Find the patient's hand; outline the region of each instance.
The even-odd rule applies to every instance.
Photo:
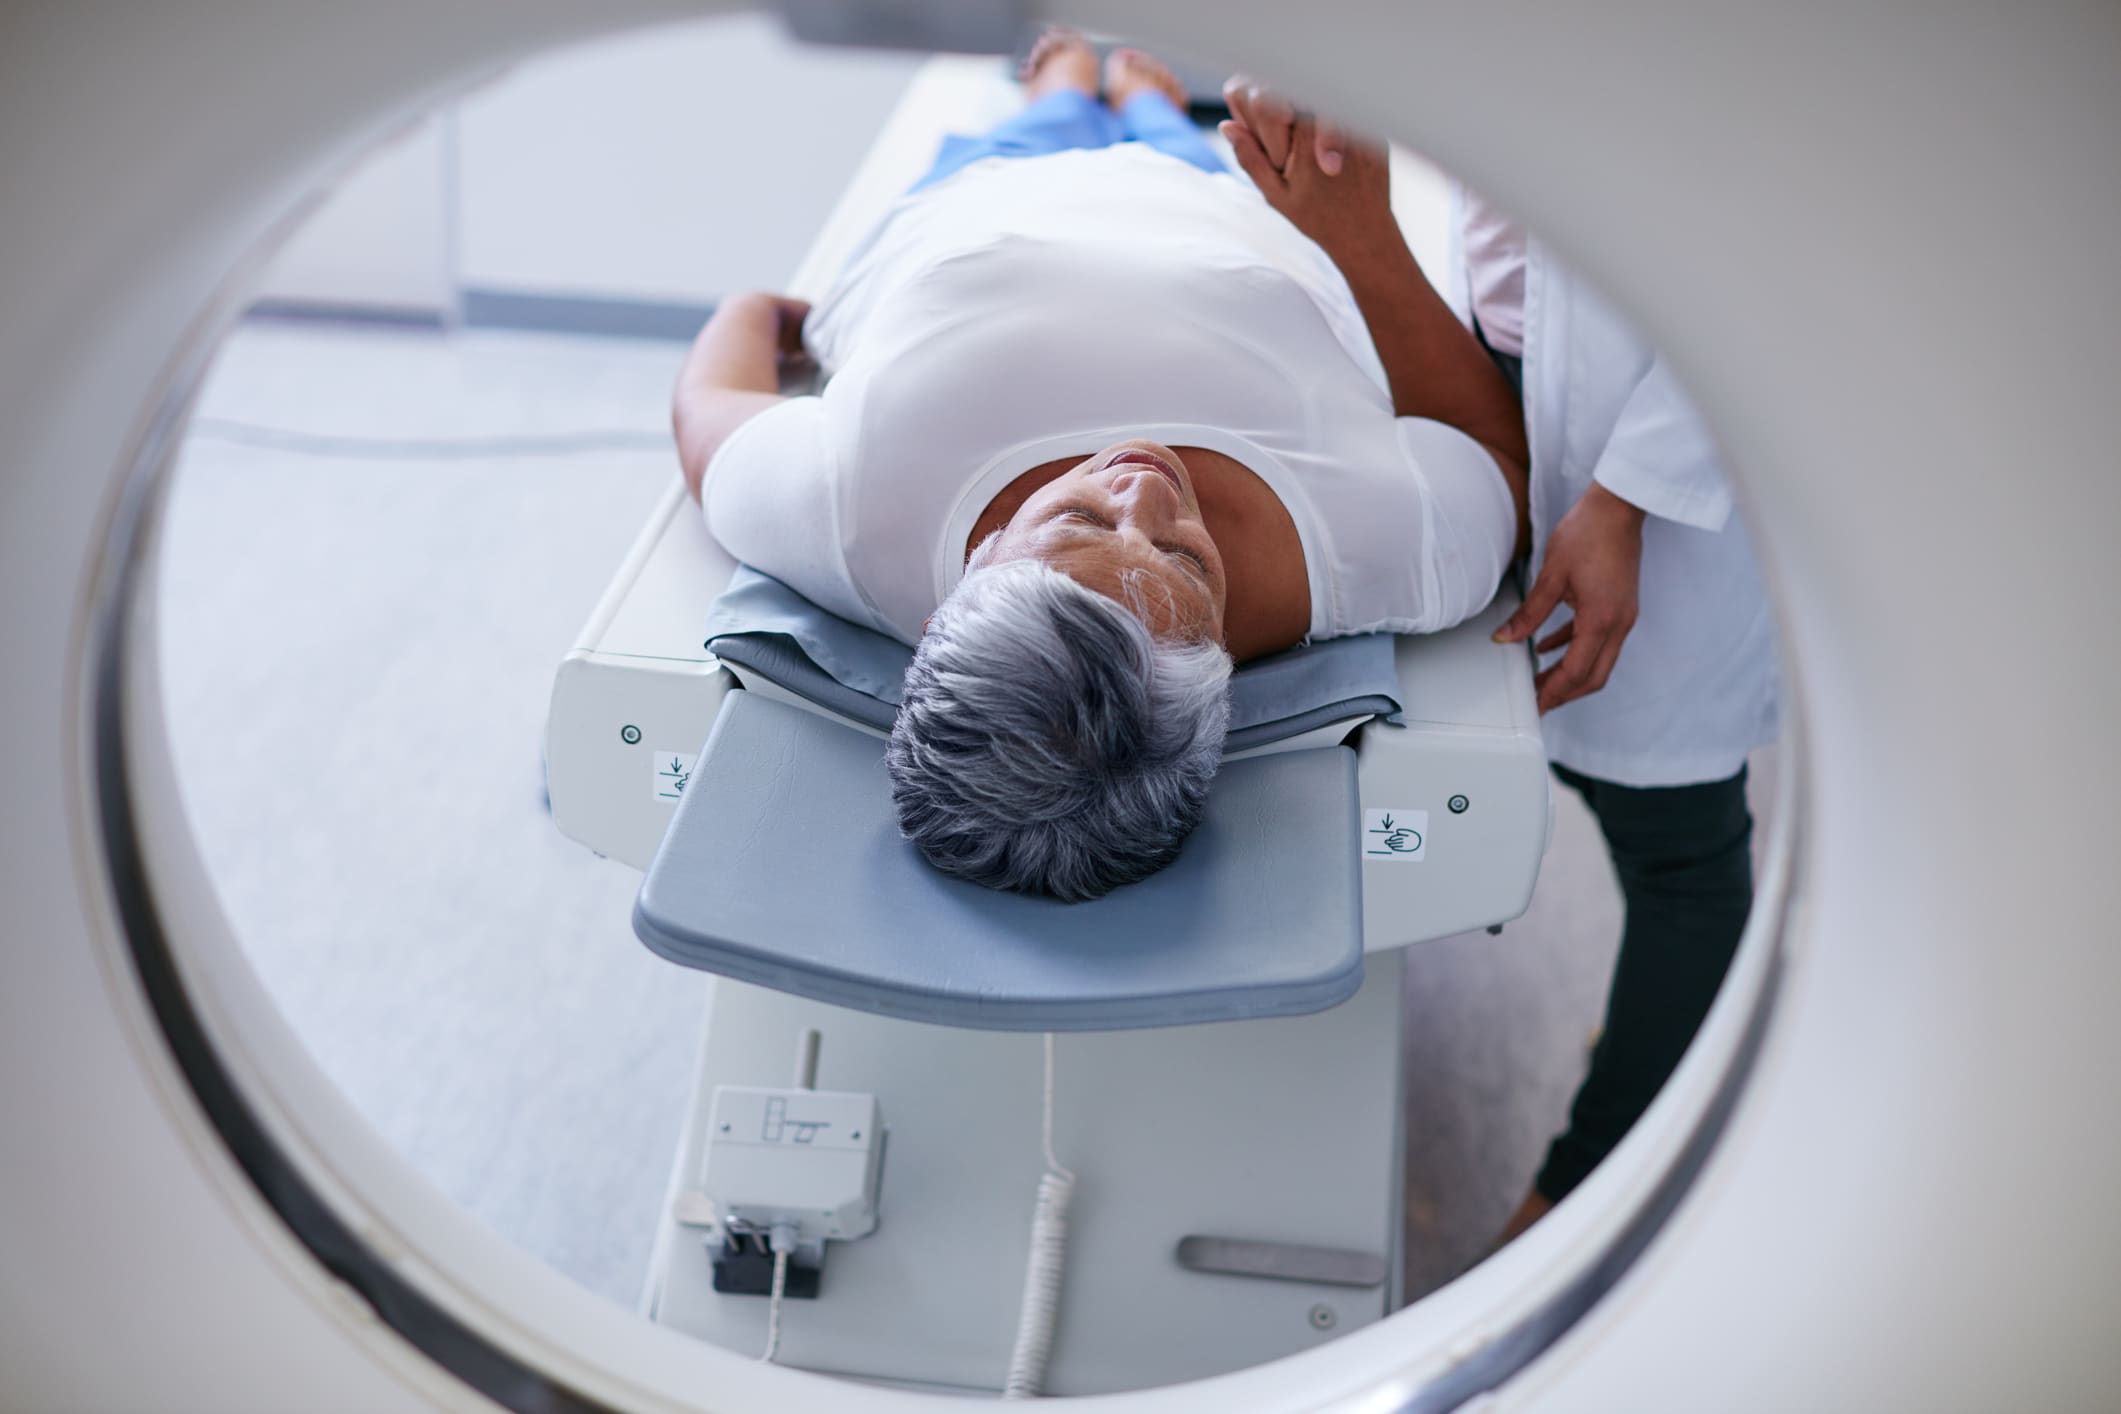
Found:
[[[1269,122],[1264,135],[1240,119],[1229,119],[1221,129],[1240,165],[1271,206],[1320,246],[1353,279],[1351,264],[1380,256],[1401,260],[1407,247],[1391,212],[1391,177],[1382,145],[1340,137],[1340,172],[1330,175],[1319,163],[1319,122],[1306,112],[1299,112],[1282,137]],[[1285,160],[1279,166],[1268,153],[1268,141],[1284,145]]]
[[[1286,100],[1241,78],[1233,78],[1224,91],[1234,116],[1220,125],[1241,167],[1260,189],[1268,202],[1342,265],[1381,250],[1402,253],[1405,246],[1391,211],[1387,154],[1382,145],[1357,140],[1307,114],[1297,112]]]
[[[1298,111],[1291,100],[1245,74],[1234,74],[1223,84],[1224,99],[1235,117],[1259,142],[1276,170],[1286,171]],[[1338,125],[1322,119],[1316,126],[1312,147],[1318,166],[1327,176],[1336,176],[1342,171],[1347,143],[1346,135]]]
[[[802,338],[803,325],[812,307],[808,301],[777,294],[761,294],[754,297],[772,306],[776,317],[776,346],[780,361],[785,364],[806,361],[808,356]]]

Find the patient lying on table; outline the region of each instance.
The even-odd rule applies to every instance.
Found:
[[[1119,50],[1102,66],[1080,37],[1050,32],[1025,65],[1026,108],[982,138],[950,138],[932,172],[894,205],[815,307],[765,294],[727,300],[697,341],[676,391],[675,422],[684,470],[721,545],[829,611],[917,647],[887,755],[901,829],[936,867],[981,884],[1088,899],[1167,865],[1199,818],[1221,756],[1230,665],[1317,637],[1446,629],[1485,606],[1525,536],[1523,424],[1515,396],[1423,277],[1391,216],[1383,150],[1356,143],[1339,174],[1321,172],[1306,139],[1277,172],[1240,121],[1225,127],[1250,181],[1230,172],[1183,113],[1184,94],[1165,67],[1138,51]],[[777,359],[806,348],[831,377],[821,396],[780,397]]]

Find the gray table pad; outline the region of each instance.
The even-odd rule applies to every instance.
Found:
[[[898,836],[878,740],[788,704],[737,691],[727,698],[634,906],[635,932],[668,960],[833,1004],[919,1021],[996,1030],[1115,1030],[1319,1011],[1351,996],[1362,980],[1360,818],[1354,752],[1338,745],[1231,762],[1220,775],[1204,820],[1172,867],[1093,902],[1073,904],[986,889],[938,873]]]
[[[833,713],[888,734],[893,723],[911,650],[896,640],[830,614],[771,577],[745,565],[710,609],[705,642],[709,652]],[[1224,750],[1234,752],[1276,742],[1334,722],[1397,714],[1401,707],[1391,634],[1370,634],[1318,642],[1247,663],[1231,676],[1231,721]]]

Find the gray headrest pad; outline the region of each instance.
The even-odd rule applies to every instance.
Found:
[[[1347,999],[1361,983],[1360,814],[1353,752],[1343,747],[1303,750],[1229,763],[1219,777],[1204,819],[1171,867],[1093,902],[1072,904],[985,889],[936,872],[898,834],[878,740],[789,704],[737,691],[728,697],[634,907],[635,931],[650,948],[672,961],[846,1007],[939,1024],[1009,1030],[1109,1030],[1311,1012]]]

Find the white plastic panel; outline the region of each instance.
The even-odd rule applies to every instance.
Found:
[[[1178,1240],[1194,1234],[1353,1249],[1397,1261],[1401,1214],[1399,1115],[1400,955],[1368,959],[1364,987],[1342,1007],[1311,1016],[1130,1033],[1083,1033],[1057,1037],[1055,1149],[1078,1176],[1061,1318],[1048,1389],[1065,1395],[1128,1389],[1219,1373],[1315,1346],[1385,1315],[1392,1291],[1187,1272],[1175,1260]],[[674,1188],[698,1182],[715,1085],[779,1083],[802,1027],[822,1030],[819,1084],[874,1094],[888,1124],[876,1231],[828,1248],[820,1298],[787,1303],[780,1359],[797,1367],[967,1390],[999,1390],[1013,1340],[1041,1158],[1042,1038],[891,1021],[718,979]],[[714,1293],[705,1235],[666,1216],[646,1306],[660,1322],[747,1355],[764,1348],[766,1301]],[[1313,1323],[1320,1303],[1330,1308],[1330,1329]]]
[[[1533,695],[1530,653],[1521,645],[1496,645],[1489,637],[1520,601],[1507,587],[1491,605],[1466,623],[1442,634],[1400,639],[1396,656],[1406,726],[1372,723],[1356,738],[1366,843],[1363,874],[1365,949],[1372,953],[1508,922],[1528,908],[1551,830],[1550,778]],[[1397,838],[1377,832],[1388,816]],[[1417,848],[1404,832],[1419,826]]]

